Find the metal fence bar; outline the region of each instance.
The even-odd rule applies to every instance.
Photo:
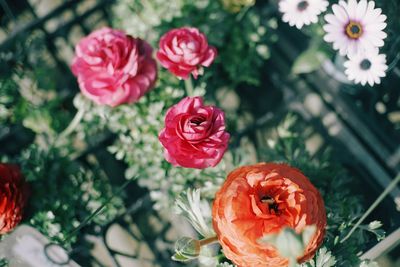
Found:
[[[10,8],[5,0],[0,0],[0,4],[3,9],[5,12],[7,16],[10,20],[15,21],[15,17],[12,12]]]
[[[17,30],[12,32],[3,43],[0,44],[0,50],[3,50],[11,45],[16,38],[22,34],[34,30],[34,29],[42,27],[47,21],[59,15],[80,3],[80,1],[78,0],[70,0],[61,5],[46,15],[35,20],[23,26]],[[113,0],[100,0],[98,4],[97,5],[98,7],[113,3],[115,1]]]
[[[386,254],[396,247],[400,244],[400,228],[398,228],[398,229],[385,238],[384,240],[380,242],[365,253],[360,257],[360,259],[365,260],[374,260],[381,256]]]

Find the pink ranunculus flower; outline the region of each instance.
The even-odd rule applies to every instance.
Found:
[[[113,107],[125,103],[132,103],[136,101],[153,87],[155,83],[157,75],[157,67],[156,62],[152,57],[152,48],[146,41],[126,35],[123,31],[116,30],[106,27],[95,31],[83,39],[77,44],[75,56],[72,65],[72,71],[78,79],[80,89],[84,95],[98,104],[108,105]]]
[[[190,74],[193,74],[195,79],[200,74],[199,70],[203,67],[209,67],[214,60],[217,54],[216,48],[209,45],[206,36],[196,28],[184,27],[171,30],[162,36],[159,43],[159,49],[157,53],[157,57],[162,66],[166,68],[175,75],[183,79],[188,79]]]
[[[227,149],[230,136],[225,130],[225,119],[224,112],[218,108],[213,106],[205,106],[201,97],[186,97],[177,104],[171,107],[167,112],[165,120],[165,128],[159,133],[159,139],[165,149],[165,157],[167,161],[176,166],[201,169],[215,166],[219,163]]]

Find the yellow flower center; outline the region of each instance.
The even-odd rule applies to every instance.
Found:
[[[346,29],[346,33],[349,38],[354,39],[358,39],[363,33],[362,25],[359,23],[357,22],[351,21],[347,24]]]

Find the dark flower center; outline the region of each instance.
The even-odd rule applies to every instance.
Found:
[[[362,25],[360,23],[352,21],[350,21],[347,25],[345,31],[347,36],[352,39],[358,39],[363,33]]]
[[[307,9],[309,5],[308,1],[304,0],[302,1],[301,1],[297,4],[297,8],[299,11],[303,11]]]
[[[190,119],[190,123],[194,124],[198,126],[199,125],[203,122],[204,122],[204,118],[200,117],[195,117]]]
[[[273,198],[267,195],[266,195],[261,198],[261,202],[268,205],[268,207],[270,210],[274,210],[276,214],[277,212],[277,215],[279,211],[278,209],[278,205]]]
[[[363,59],[360,63],[360,68],[363,70],[368,70],[370,69],[372,65],[371,61],[367,59]]]

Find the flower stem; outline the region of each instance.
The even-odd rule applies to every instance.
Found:
[[[84,108],[80,108],[71,122],[66,129],[62,132],[60,134],[58,138],[59,139],[63,139],[65,138],[73,132],[79,124],[83,117],[85,112],[85,110]]]
[[[189,75],[189,78],[184,80],[185,88],[187,96],[192,97],[194,96],[194,91],[192,79]]]
[[[360,225],[368,216],[383,200],[395,187],[398,182],[400,182],[400,172],[396,177],[387,187],[369,208],[358,221],[354,225],[350,231],[340,242],[342,243],[346,241],[354,232]]]
[[[213,237],[206,238],[199,241],[200,242],[200,246],[203,246],[208,245],[213,243],[218,242],[218,238],[217,236],[213,236]]]

